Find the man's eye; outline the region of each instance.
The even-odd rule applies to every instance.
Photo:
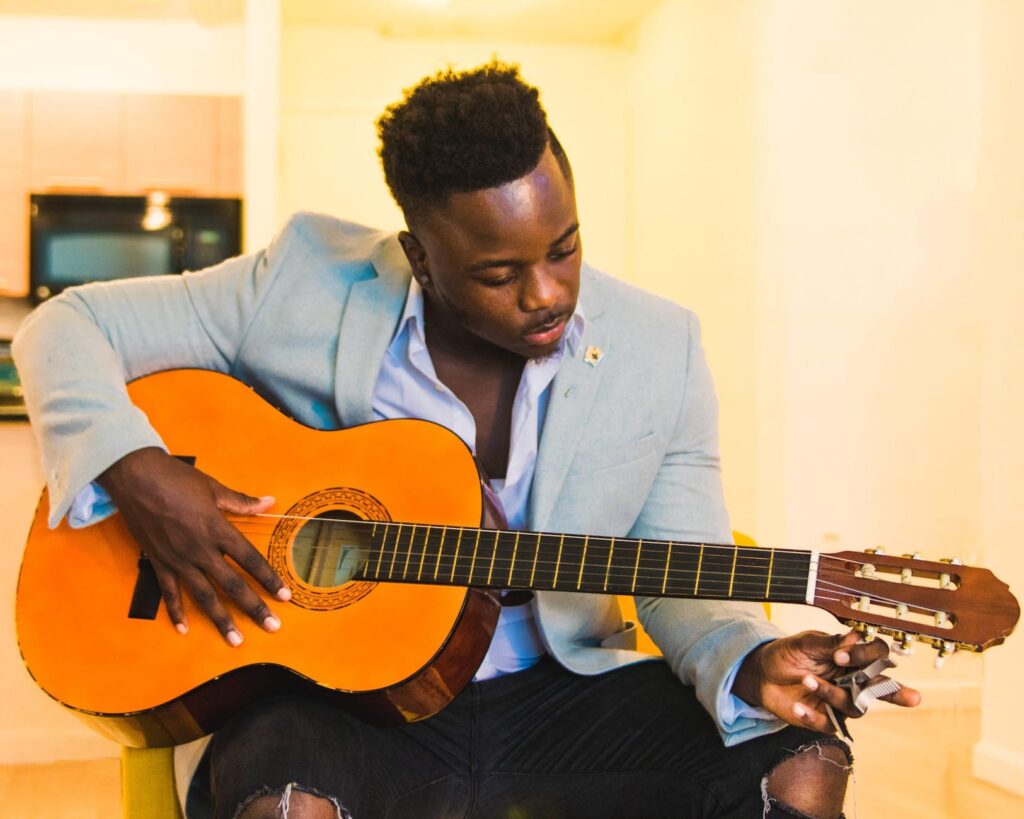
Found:
[[[511,283],[515,277],[513,274],[509,274],[500,278],[483,279],[483,285],[490,287],[499,287]]]
[[[570,248],[556,251],[550,255],[553,260],[560,260],[565,259],[575,254],[578,245],[575,245]]]

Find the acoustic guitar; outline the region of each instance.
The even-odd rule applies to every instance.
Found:
[[[117,515],[87,529],[47,528],[48,496],[42,496],[23,559],[15,607],[19,642],[28,671],[48,694],[106,735],[129,746],[161,746],[189,741],[215,730],[231,713],[263,696],[287,690],[334,698],[369,719],[385,722],[421,720],[439,711],[470,681],[487,650],[500,610],[497,589],[513,589],[805,603],[830,611],[841,622],[906,643],[922,639],[946,654],[958,648],[978,652],[1004,641],[1016,624],[1020,609],[1009,589],[988,570],[909,557],[759,548],[561,533],[514,532],[481,527],[484,502],[477,465],[461,439],[439,425],[415,420],[386,421],[337,431],[314,431],[280,414],[248,387],[224,375],[182,369],[149,376],[129,384],[131,399],[146,413],[170,451],[226,484],[275,495],[281,513],[232,518],[232,522],[267,559],[294,592],[289,604],[272,601],[285,626],[273,635],[251,626],[241,647],[231,648],[190,599],[185,603],[191,629],[184,638],[171,627],[151,565]]]

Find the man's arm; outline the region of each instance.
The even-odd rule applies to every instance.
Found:
[[[700,340],[699,324],[695,316],[687,312],[688,321],[683,399],[670,443],[654,484],[631,533],[648,538],[722,544],[733,542],[721,484],[718,438],[718,403]],[[734,734],[743,739],[780,728],[778,721],[748,719],[739,702],[734,710],[744,718],[726,722],[722,713],[722,692],[745,656],[762,643],[783,636],[781,631],[766,621],[761,605],[707,600],[637,597],[638,615],[644,627],[661,650],[672,669],[683,682],[694,686],[698,697],[727,739]]]
[[[190,367],[230,372],[249,325],[270,285],[268,253],[236,258],[196,274],[127,281],[73,289],[40,308],[26,322],[15,340],[14,354],[25,389],[26,401],[38,437],[51,497],[50,525],[57,525],[79,491],[98,478],[124,516],[127,526],[153,563],[172,620],[183,634],[187,628],[180,596],[182,582],[231,645],[239,644],[241,636],[216,589],[226,591],[254,620],[270,631],[280,626],[268,607],[224,558],[228,556],[278,598],[287,599],[288,591],[263,557],[223,518],[225,510],[244,515],[266,510],[274,501],[242,495],[168,456],[146,418],[128,400],[125,381],[159,370]]]

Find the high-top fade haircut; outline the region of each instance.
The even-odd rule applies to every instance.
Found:
[[[523,81],[518,66],[496,60],[467,71],[443,70],[405,91],[402,100],[389,106],[378,120],[379,150],[387,185],[408,221],[424,209],[443,205],[451,194],[493,188],[523,177],[537,166],[546,147],[550,145],[568,182],[572,183],[571,170],[562,148],[549,125],[536,88]]]

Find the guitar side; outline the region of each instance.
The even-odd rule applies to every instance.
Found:
[[[140,582],[140,551],[118,515],[83,530],[47,527],[48,498],[44,492],[31,530],[19,579],[16,608],[19,643],[28,670],[46,692],[107,735],[126,745],[141,746],[176,744],[211,732],[237,709],[269,693],[298,690],[332,698],[377,722],[414,721],[438,712],[469,681],[487,649],[499,613],[495,599],[487,591],[407,583],[347,583],[329,590],[308,587],[294,571],[287,531],[270,519],[242,524],[243,534],[276,565],[296,594],[289,604],[264,598],[283,621],[280,633],[266,633],[234,607],[232,613],[246,636],[243,645],[233,650],[186,594],[189,635],[178,635],[159,601],[155,611],[129,617]],[[425,422],[397,421],[329,432],[313,430],[288,419],[239,382],[216,373],[182,370],[148,376],[128,386],[133,401],[146,412],[172,454],[194,459],[196,467],[239,491],[276,496],[275,512],[335,512],[453,526],[480,525],[481,497],[475,462],[463,443],[448,431]]]

